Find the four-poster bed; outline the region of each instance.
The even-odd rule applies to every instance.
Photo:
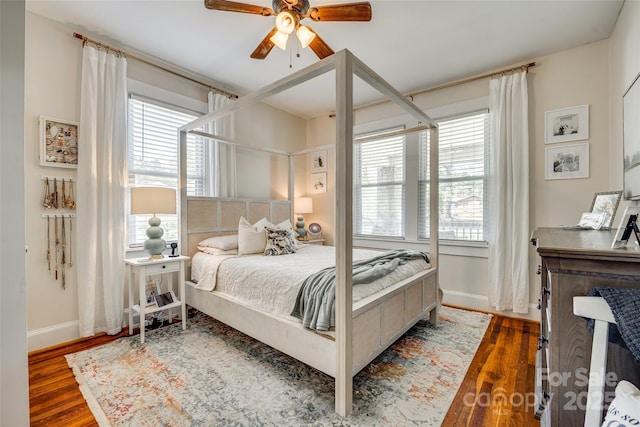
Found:
[[[221,292],[200,290],[192,281],[187,282],[186,302],[195,308],[335,378],[335,411],[344,416],[350,414],[352,403],[352,377],[428,313],[432,322],[437,321],[438,297],[438,179],[436,167],[430,167],[430,238],[428,267],[372,295],[353,303],[351,268],[353,260],[352,200],[353,184],[353,78],[354,74],[430,129],[430,165],[438,165],[437,126],[429,117],[349,52],[344,50],[317,63],[236,101],[185,126],[180,131],[181,249],[189,255],[195,255],[197,243],[207,236],[235,233],[241,215],[252,221],[265,217],[274,224],[293,218],[293,177],[294,155],[309,151],[293,153],[256,147],[252,148],[288,156],[290,171],[288,200],[244,200],[188,196],[186,188],[187,181],[186,166],[187,134],[191,133],[224,143],[247,147],[219,136],[204,133],[200,130],[206,124],[333,70],[336,77],[336,136],[335,153],[336,163],[335,184],[335,337],[328,337],[305,328],[298,322],[240,303],[234,298]]]

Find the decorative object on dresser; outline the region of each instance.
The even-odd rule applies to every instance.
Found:
[[[632,233],[635,235],[638,245],[640,245],[640,238],[638,235],[639,231],[637,223],[640,212],[640,207],[634,207],[628,206],[625,210],[624,214],[613,240],[611,248],[614,249],[619,249],[626,248],[630,237]]]
[[[144,247],[152,259],[159,259],[164,258],[162,254],[166,247],[166,242],[161,238],[164,233],[163,229],[160,227],[161,221],[155,214],[176,214],[176,193],[175,189],[163,187],[133,187],[131,190],[131,215],[154,215],[148,220],[149,226],[146,232],[148,238],[144,243]]]
[[[145,315],[179,307],[183,331],[186,327],[185,278],[185,262],[191,258],[184,256],[172,257],[174,258],[153,259],[147,258],[125,259],[125,263],[128,269],[129,301],[129,335],[133,334],[134,325],[133,321],[134,313],[138,313],[140,320],[140,342],[145,343]],[[161,275],[167,279],[168,289],[165,293],[161,294],[160,285],[149,280],[149,276]],[[178,298],[173,292],[173,273],[178,273]],[[137,283],[138,299],[133,295]],[[168,292],[170,297],[165,296]],[[136,299],[139,303],[135,304]]]
[[[295,231],[299,239],[304,239],[308,233],[305,229],[304,218],[302,214],[313,213],[313,199],[310,197],[299,197],[294,200],[294,212],[298,214]]]
[[[42,116],[40,118],[40,164],[43,166],[48,166],[68,168],[77,168],[78,156],[78,122]]]
[[[595,193],[590,209],[590,213],[599,214],[604,214],[605,216],[604,222],[601,228],[610,229],[615,217],[622,195],[622,191],[612,191],[608,192],[601,192]]]
[[[584,425],[591,343],[592,339],[588,332],[586,319],[573,314],[573,297],[586,296],[597,286],[615,288],[640,289],[640,248],[630,248],[624,251],[610,249],[614,230],[588,230],[570,231],[559,228],[538,228],[532,235],[532,242],[536,247],[541,261],[537,271],[540,276],[540,295],[538,307],[541,311],[539,347],[536,357],[536,391],[540,404],[536,412],[543,426],[575,427]],[[635,384],[640,384],[640,372],[631,353],[618,345],[610,345],[606,372],[611,376],[615,375],[617,379],[625,379]],[[609,403],[615,384],[608,384],[605,392],[608,398],[605,403]]]

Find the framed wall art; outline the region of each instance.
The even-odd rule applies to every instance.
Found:
[[[77,168],[78,158],[78,123],[72,121],[43,116],[40,116],[40,164],[43,166],[48,166],[68,168]]]
[[[313,172],[327,171],[327,151],[317,151],[310,154],[311,159],[310,170],[313,174]]]
[[[327,172],[321,173],[315,173],[311,174],[311,193],[326,193],[327,189]]]
[[[584,140],[589,138],[589,105],[580,106],[560,109],[545,112],[545,143],[556,143],[580,140]]]
[[[545,166],[546,168],[545,179],[549,180],[558,179],[589,178],[589,143],[581,143],[583,144],[566,145],[555,147],[547,147],[545,150]]]

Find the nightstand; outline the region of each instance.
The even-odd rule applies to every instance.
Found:
[[[324,239],[320,238],[318,239],[310,239],[302,240],[303,243],[314,245],[323,245],[324,243]]]
[[[139,313],[140,323],[140,341],[144,344],[145,328],[145,315],[148,314],[180,307],[183,331],[186,327],[186,322],[187,318],[186,314],[185,293],[185,261],[190,259],[186,256],[166,257],[159,259],[140,258],[134,259],[124,259],[129,273],[129,334],[133,335],[133,320],[134,312]],[[160,307],[153,305],[147,307],[146,285],[148,276],[157,275],[167,275],[168,289],[164,291],[173,290],[173,273],[178,272],[179,289],[179,293],[175,301]],[[137,282],[139,292],[138,297],[139,304],[134,304],[134,287]]]

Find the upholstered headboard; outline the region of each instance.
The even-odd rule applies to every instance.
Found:
[[[226,199],[203,197],[188,197],[186,209],[186,224],[182,223],[183,237],[183,253],[191,257],[197,252],[197,244],[206,238],[218,235],[233,234],[237,233],[239,220],[242,215],[253,224],[265,216],[271,223],[279,223],[292,217],[292,209],[290,200],[262,200]]]

